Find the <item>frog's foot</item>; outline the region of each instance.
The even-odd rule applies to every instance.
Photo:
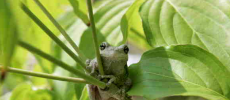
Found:
[[[115,80],[116,82],[116,77],[112,75],[99,75],[99,78],[102,79],[109,78],[109,80],[106,84],[106,86],[108,89]]]

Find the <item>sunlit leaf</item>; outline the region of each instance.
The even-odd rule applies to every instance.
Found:
[[[15,20],[10,9],[10,5],[8,4],[9,2],[5,0],[0,0],[0,32],[0,66],[6,67],[9,66],[10,62],[12,58],[13,53],[17,42],[18,37],[17,33]]]
[[[12,91],[12,95],[10,99],[11,100],[29,100],[29,96],[27,95],[31,90],[32,92],[32,87],[30,85],[26,84],[21,84],[23,85],[20,85],[14,89],[13,93]]]
[[[13,90],[10,100],[34,100],[36,97],[36,100],[61,100],[59,99],[54,97],[53,95],[54,95],[51,91],[45,90],[33,90],[31,85],[27,84],[22,84],[20,85],[19,85]]]
[[[51,53],[51,41],[52,41],[33,21],[25,14],[20,7],[21,0],[8,0],[11,7],[10,9],[12,10],[13,14],[15,17],[17,23],[19,35],[20,40],[26,41],[26,42],[31,44],[36,47],[46,52],[47,53]],[[41,2],[51,13],[55,18],[65,11],[66,8],[64,7],[68,5],[68,1],[45,0],[41,0]],[[50,21],[35,3],[33,0],[23,0],[23,1],[36,16],[38,16],[39,19],[42,19],[43,23],[51,30],[56,34],[59,34],[58,30],[56,29]],[[43,59],[40,59],[41,63],[51,72],[52,68],[51,69],[51,64],[47,61]],[[18,58],[27,57],[28,53],[29,52],[20,52],[19,54],[23,55],[22,57],[18,57]],[[20,63],[25,63],[25,60],[21,60]],[[19,66],[17,67],[21,67],[23,66]],[[12,66],[15,67],[17,66]]]
[[[150,48],[150,47],[146,40],[143,30],[142,26],[142,22],[139,14],[139,10],[140,6],[147,0],[136,0],[129,8],[125,14],[122,18],[121,23],[120,21],[121,26],[121,30],[123,35],[123,42],[121,43],[126,43],[127,41],[132,44],[136,46],[141,48],[142,49],[146,49]]]
[[[66,89],[68,88],[68,82],[59,81],[57,80],[53,80],[53,84],[54,92],[59,95],[56,96],[58,97],[62,100],[66,99],[65,98]],[[59,67],[57,67],[54,72],[54,75],[66,76],[70,76],[70,73],[67,71]]]
[[[64,29],[68,29],[75,21],[77,19],[77,15],[76,17],[73,11],[69,11],[67,12],[66,12],[60,15],[57,19],[58,23],[60,23],[60,24]]]
[[[85,86],[82,92],[81,98],[78,100],[90,100],[88,95],[87,86]]]
[[[74,13],[86,24],[90,23],[89,22],[88,16],[88,12],[87,7],[86,0],[69,0],[69,1],[71,4],[74,10]]]
[[[142,57],[139,63],[130,66],[130,71],[131,75],[130,75],[133,81],[133,86],[128,93],[130,95],[143,96],[151,100],[162,97],[176,95],[189,95],[194,96],[194,95],[203,97],[212,100],[229,100],[230,96],[230,79],[229,81],[230,74],[227,67],[222,63],[212,54],[194,45],[178,45],[174,46],[159,47],[155,49],[145,52]]]
[[[152,47],[165,46],[175,44],[193,44],[207,50],[215,55],[227,68],[230,72],[230,44],[229,46],[230,40],[230,18],[229,20],[230,14],[230,7],[229,0],[199,0],[195,2],[192,0],[147,0],[143,5],[140,10],[141,16],[143,21],[143,25],[147,40]]]
[[[13,90],[17,85],[22,83],[27,80],[28,80],[26,77],[26,76],[18,74],[12,73],[8,73],[3,85],[3,87],[4,87],[9,90]]]
[[[47,84],[48,79],[36,77],[31,77],[30,81],[32,82],[34,86],[38,86],[43,87],[41,86],[45,87]],[[37,72],[43,72],[41,65],[40,67],[39,64],[35,64],[37,65],[34,65],[34,70],[32,71]]]

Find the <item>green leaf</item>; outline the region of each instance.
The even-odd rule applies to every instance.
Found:
[[[56,97],[60,98],[62,100],[72,100],[76,91],[75,90],[75,86],[78,85],[82,85],[82,84],[67,82],[60,81],[54,80],[53,81],[53,88],[55,93],[59,95],[56,95]],[[69,76],[74,77],[73,75],[71,76],[71,74],[67,71],[61,68],[57,67],[55,70],[55,71],[54,75]],[[79,91],[81,91],[80,88]]]
[[[13,90],[17,85],[23,83],[27,80],[28,80],[26,77],[26,76],[18,74],[12,73],[8,73],[6,79],[4,81],[3,87],[4,87],[9,90]]]
[[[143,30],[142,26],[142,22],[139,14],[139,10],[140,6],[147,0],[136,0],[129,8],[125,14],[122,18],[121,22],[120,22],[122,34],[123,34],[123,42],[122,42],[123,44],[126,43],[127,39],[131,44],[135,44],[134,45],[143,49],[147,49],[151,47],[149,45],[146,41],[146,40]]]
[[[31,85],[25,84],[20,84],[22,85],[18,85],[14,90],[12,93],[10,100],[29,100],[29,96],[27,95],[31,90],[32,92],[32,89]]]
[[[2,95],[3,86],[4,85],[0,84],[0,95]],[[0,74],[1,74],[1,73],[0,72]],[[0,100],[1,100],[1,99],[0,98]]]
[[[0,65],[2,65],[4,67],[8,67],[12,58],[13,54],[17,41],[18,37],[16,27],[15,21],[10,9],[9,9],[10,7],[9,2],[5,0],[0,0],[0,17],[1,15],[0,22],[0,54]]]
[[[55,95],[59,98],[61,98],[61,100],[71,100],[75,97],[73,96],[76,96],[78,100],[79,100],[79,99],[81,95],[81,93],[85,85],[86,84],[80,84],[76,83],[66,82],[61,81],[53,80],[53,88],[55,93],[59,95]],[[59,75],[64,76],[75,77],[77,76],[72,75],[67,71],[58,67],[57,67],[55,71],[54,75]]]
[[[201,97],[196,97],[196,96],[171,96],[171,97],[165,97],[165,98],[159,99],[159,100],[206,100],[207,99],[201,98]],[[157,99],[158,100],[158,99]]]
[[[65,30],[69,28],[72,24],[73,26],[73,24],[77,18],[74,13],[73,11],[69,11],[67,12],[66,12],[60,15],[57,19],[58,23],[60,23],[60,24]]]
[[[87,7],[86,0],[69,0],[69,1],[72,6],[74,10],[74,13],[86,24],[90,23],[89,22],[88,16],[88,12]]]
[[[133,86],[128,93],[129,95],[142,96],[149,99],[154,99],[167,96],[177,95],[181,95],[200,96],[212,100],[229,100],[230,96],[230,82],[229,78],[230,74],[227,69],[229,69],[225,66],[212,54],[197,46],[193,45],[177,45],[174,46],[159,47],[155,49],[145,52],[142,57],[139,63],[130,66],[130,75],[133,82]]]
[[[201,0],[194,2],[194,0],[148,0],[141,6],[140,13],[143,21],[143,25],[146,36],[148,42],[152,47],[165,46],[175,44],[193,44],[198,46],[210,52],[216,56],[226,67],[227,65],[227,70],[230,71],[230,47],[229,43],[230,37],[229,38],[230,32],[230,15],[230,11],[229,0]]]
[[[12,93],[11,98],[10,96],[10,100],[34,100],[36,97],[36,100],[61,100],[57,98],[54,98],[53,93],[47,90],[33,90],[31,85],[27,84],[20,84],[22,85],[18,85],[14,90]]]
[[[84,87],[88,85],[82,84],[75,84],[75,91],[77,100],[81,100],[79,99],[84,95],[86,95],[84,91],[82,90],[86,89]]]
[[[42,86],[40,87],[45,86],[47,85],[47,83],[48,79],[37,77],[31,77],[30,80],[33,84],[35,86]],[[34,72],[42,72],[43,70],[44,69],[40,69],[43,67],[39,66],[39,64],[38,64],[34,65],[33,73]]]
[[[54,95],[53,92],[52,92],[48,90],[35,90],[37,91],[33,91],[28,94],[30,97],[30,99],[28,100],[34,100],[36,97],[36,100],[61,100],[58,98],[56,98],[52,95]]]
[[[90,100],[88,95],[87,86],[89,85],[86,85],[83,90],[82,93],[81,98],[78,100]]]

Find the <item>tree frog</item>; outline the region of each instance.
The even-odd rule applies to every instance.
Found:
[[[107,89],[101,89],[93,85],[88,85],[89,92],[90,98],[92,100],[127,100],[131,99],[126,95],[126,93],[130,88],[132,84],[132,82],[130,78],[128,76],[128,66],[127,68],[128,55],[129,49],[127,45],[121,45],[117,47],[114,47],[105,42],[103,42],[100,46],[100,52],[103,68],[105,75],[101,75],[99,74],[98,65],[96,58],[92,60],[86,60],[87,68],[90,72],[90,75],[95,77],[101,80],[103,79],[107,79],[108,80],[107,85]]]

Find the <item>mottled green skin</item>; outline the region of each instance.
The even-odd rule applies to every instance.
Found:
[[[90,60],[87,61],[87,69],[91,71],[90,75],[100,79],[101,78],[105,78],[109,79],[107,86],[108,84],[109,90],[104,90],[98,89],[100,93],[96,93],[98,95],[100,95],[100,98],[95,96],[95,90],[95,86],[89,85],[90,88],[89,88],[91,92],[94,91],[91,94],[91,100],[114,100],[115,97],[117,100],[127,100],[128,98],[126,94],[126,91],[130,88],[132,83],[130,78],[128,76],[128,67],[127,69],[128,54],[124,52],[124,48],[128,46],[124,45],[123,45],[116,47],[111,46],[107,43],[103,43],[107,45],[106,46],[103,50],[100,50],[101,57],[104,73],[105,71],[105,75],[101,75],[99,74],[97,61],[96,59]],[[112,82],[112,85],[110,85],[110,82]],[[94,89],[94,90],[92,89],[93,87]]]

